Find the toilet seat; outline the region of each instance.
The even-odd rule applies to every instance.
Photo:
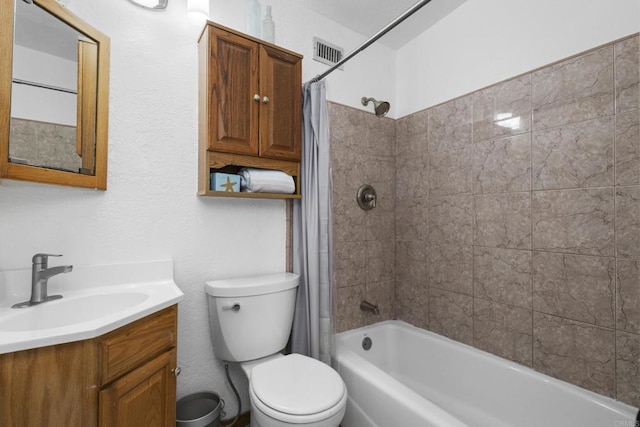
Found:
[[[292,354],[287,356],[273,359],[256,366],[252,370],[249,389],[252,401],[259,410],[271,417],[285,422],[305,424],[319,421],[328,418],[344,409],[344,405],[346,401],[346,388],[339,374],[329,366],[312,358],[296,354]]]

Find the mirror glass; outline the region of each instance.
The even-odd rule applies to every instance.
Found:
[[[65,22],[34,3],[16,0],[15,7],[10,117],[9,163],[26,165],[87,175],[95,175],[96,163],[96,114],[98,43]]]

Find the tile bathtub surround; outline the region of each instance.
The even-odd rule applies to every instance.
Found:
[[[532,217],[533,249],[549,251],[590,255],[609,256],[614,256],[614,187],[602,188],[532,192]]]
[[[617,329],[640,334],[640,260],[627,260],[619,259],[617,262],[617,325]]]
[[[640,273],[640,115],[638,97],[638,36],[585,53],[419,113],[427,116],[427,155],[430,167],[427,276],[429,294],[428,325],[429,329],[597,392],[640,406]],[[466,126],[468,116],[474,117],[470,136]],[[468,164],[472,164],[472,187],[468,183]],[[420,116],[416,114],[399,120],[410,122]]]
[[[638,37],[633,37],[614,44],[615,74],[615,82],[616,90],[615,94],[616,112],[619,113],[636,110],[640,109],[640,71],[638,67],[640,60],[640,42]]]
[[[531,73],[532,85],[533,130],[537,131],[596,118],[613,116],[614,110],[614,74],[613,45],[609,45],[538,70]]]
[[[614,120],[613,116],[565,125],[551,129],[533,132],[532,168],[534,172],[532,186],[534,190],[595,187],[613,185],[614,173]]]
[[[473,297],[432,288],[430,288],[428,295],[428,326],[431,331],[445,336],[460,342],[471,345],[473,344]]]
[[[396,138],[395,121],[387,118],[379,118],[370,113],[330,103],[331,143],[332,192],[334,221],[334,281],[337,299],[335,318],[335,327],[338,332],[393,318],[396,308],[396,266],[395,243],[396,234],[395,203],[396,180],[395,175],[395,142]],[[369,211],[361,210],[356,202],[357,189],[364,184],[371,184],[377,192],[377,207]],[[358,307],[363,299],[379,306],[380,315],[362,312]],[[407,234],[424,227],[416,219],[415,224],[407,227]]]
[[[428,282],[430,287],[468,295],[473,295],[473,246],[466,246],[442,244],[429,245],[426,263],[428,271]],[[401,269],[401,253],[397,253],[398,261],[398,268]]]
[[[427,131],[429,167],[429,193],[430,197],[439,196],[448,196],[462,194],[471,194],[473,190],[473,118],[472,97],[466,96],[430,109],[428,116]]]
[[[616,359],[615,331],[537,312],[533,312],[533,367],[538,371],[578,385],[604,395],[614,397],[615,393]]]
[[[485,195],[478,195],[474,197],[474,245],[483,246],[522,249],[529,249],[531,245],[531,203],[530,193],[508,193]]]
[[[489,301],[477,297],[474,302],[474,345],[478,348],[527,366],[532,367],[532,311]]]
[[[533,308],[537,311],[596,325],[613,328],[615,316],[615,259],[611,258],[540,252],[533,252]]]
[[[485,299],[531,310],[532,304],[532,296],[531,251],[510,249],[474,247],[474,296]]]
[[[637,167],[640,162],[640,115],[637,110],[629,112],[616,114],[615,146],[616,156],[616,185],[636,185],[640,184],[640,168]]]
[[[474,146],[475,150],[474,155],[473,177],[474,181],[474,190],[475,194],[525,191],[529,191],[531,187],[531,133],[526,133],[520,135],[494,140],[488,140],[477,142]]]
[[[640,258],[640,186],[634,186],[630,187],[618,187],[616,193],[616,226],[617,256],[627,258]]]
[[[531,132],[531,75],[525,75],[479,91],[473,94],[473,137],[476,142],[490,139],[494,140],[503,137]]]
[[[396,310],[395,314],[396,318],[403,320],[416,326],[421,328],[428,329],[429,321],[429,287],[424,283],[413,284],[407,281],[397,280],[395,292],[396,302]]]
[[[361,142],[362,127],[379,125],[370,114],[332,104],[337,123],[332,123],[332,138],[345,145],[331,148],[334,159],[334,207],[338,212],[335,240],[345,242],[337,264],[357,270],[342,273],[338,298],[343,307],[341,330],[377,321],[352,309],[358,298],[374,295],[380,300],[394,296],[392,316],[586,388],[640,407],[640,42],[636,35],[399,119],[395,121],[395,176],[391,179],[375,178],[394,187],[385,194],[396,199],[392,209],[385,205],[376,221],[382,227],[370,236],[372,219],[350,206],[357,187],[349,182],[372,171],[363,161],[368,156],[381,160],[380,174],[389,172],[388,145]],[[391,251],[390,232],[395,240],[395,269],[391,268],[385,255]],[[345,280],[355,286],[348,290]]]
[[[640,336],[617,330],[616,343],[617,352],[616,357],[616,363],[617,367],[616,372],[616,383],[617,387],[616,391],[618,399],[627,402],[637,402],[640,398],[640,389],[637,384],[640,384]]]

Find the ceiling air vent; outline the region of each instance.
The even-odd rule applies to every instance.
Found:
[[[320,39],[316,37],[313,38],[314,48],[314,54],[313,59],[319,62],[329,65],[334,65],[342,59],[344,55],[344,49]],[[340,69],[344,69],[341,65]]]

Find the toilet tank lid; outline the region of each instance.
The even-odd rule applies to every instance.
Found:
[[[206,282],[205,287],[207,294],[216,297],[234,297],[253,296],[283,291],[297,287],[299,283],[299,274],[287,272],[271,274],[214,280]]]

